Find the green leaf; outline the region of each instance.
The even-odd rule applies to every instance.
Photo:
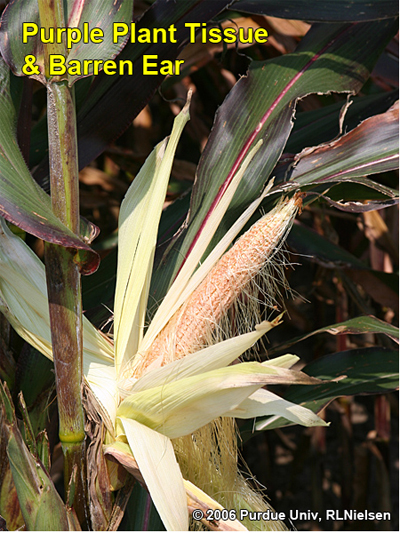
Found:
[[[264,62],[252,62],[247,76],[240,79],[218,111],[213,129],[199,164],[191,201],[190,214],[187,225],[179,240],[172,243],[173,251],[163,258],[162,268],[159,268],[153,281],[152,290],[157,301],[161,298],[202,230],[204,222],[228,187],[238,167],[252,147],[260,138],[264,139],[263,147],[258,151],[242,181],[216,236],[216,242],[248,204],[257,196],[281,155],[292,127],[291,119],[297,99],[314,92],[357,92],[368,77],[373,65],[394,30],[393,21],[351,25],[315,25],[301,42],[296,52]],[[372,32],[375,37],[370,39]]]
[[[292,126],[286,108],[299,98],[311,93],[342,92],[355,92],[361,88],[381,50],[377,50],[376,41],[370,44],[365,42],[373,29],[382,37],[393,31],[391,22],[350,25],[330,25],[328,31],[326,25],[316,25],[310,30],[294,53],[264,62],[252,62],[248,75],[237,83],[219,110],[213,130],[202,156],[197,173],[197,186],[193,189],[190,220],[195,227],[199,225],[193,221],[194,217],[203,218],[200,213],[206,213],[214,199],[221,184],[225,184],[237,164],[260,137],[266,139],[264,149],[259,151],[252,163],[253,168],[243,181],[231,208],[252,200],[273,168],[283,149]],[[278,127],[282,131],[278,143],[274,137],[279,134]],[[194,234],[195,229],[190,230],[187,239]]]
[[[9,69],[0,57],[0,121],[1,125],[0,132],[0,214],[9,221],[30,233],[48,242],[82,250],[86,253],[87,270],[96,269],[99,259],[96,253],[82,240],[59,221],[52,211],[50,197],[40,188],[32,177],[19,149],[15,133],[15,112],[10,95],[9,84]]]
[[[344,132],[348,132],[358,126],[361,122],[374,115],[386,112],[395,102],[398,98],[398,90],[367,96],[361,96],[357,95],[349,100],[349,105],[344,100],[309,111],[305,111],[297,113],[295,122],[292,133],[285,148],[285,152],[291,154],[296,154],[300,152],[305,148],[311,146],[316,146],[324,142],[332,141],[337,137]],[[342,132],[340,128],[341,118],[343,119]]]
[[[307,259],[311,260],[327,268],[347,268],[368,269],[368,265],[343,248],[324,238],[312,229],[297,221],[296,220],[288,237],[287,241],[290,247],[298,253],[305,255]]]
[[[10,463],[13,479],[15,484],[22,513],[27,529],[35,531],[57,531],[70,530],[69,522],[66,509],[49,476],[42,465],[31,454],[23,441],[17,422],[10,395],[7,388],[0,384],[0,407],[6,436],[8,440],[7,453]]]
[[[33,432],[35,436],[41,431],[45,429],[50,418],[56,407],[56,403],[51,401],[54,396],[52,393],[55,389],[54,365],[49,359],[45,358],[36,350],[33,347],[26,344],[20,354],[17,363],[17,377],[15,390],[22,393],[27,406],[31,423],[33,428]]]
[[[16,362],[13,356],[9,346],[9,334],[6,332],[10,332],[10,328],[5,317],[0,317],[0,332],[1,330],[0,339],[0,381],[5,381],[10,389],[13,390],[16,374]]]
[[[398,12],[398,3],[394,0],[324,0],[324,3],[317,0],[285,0],[285,2],[280,3],[273,0],[238,0],[231,8],[245,13],[264,14],[281,18],[299,19],[313,21],[348,22],[352,22],[383,19],[397,16]]]
[[[364,290],[382,305],[395,309],[398,305],[398,275],[394,273],[387,273],[369,269],[369,266],[349,252],[320,235],[315,231],[296,220],[288,237],[287,241],[291,249],[304,256],[307,260],[321,265],[326,268],[335,268],[344,269],[343,275],[347,276],[355,282],[363,286]]]
[[[71,35],[71,46],[67,51],[65,65],[72,60],[82,63],[86,60],[106,60],[116,58],[130,36],[128,32],[125,36],[119,36],[116,43],[113,43],[113,24],[118,23],[125,23],[129,28],[133,13],[133,0],[101,0],[94,3],[87,0],[68,0],[63,4],[66,11],[64,15],[66,28],[77,28],[81,34]],[[3,57],[14,73],[19,76],[24,76],[22,69],[25,63],[25,57],[30,54],[36,56],[36,64],[40,70],[40,75],[31,76],[45,84],[44,46],[38,33],[27,38],[27,43],[23,43],[23,23],[30,23],[35,24],[40,27],[38,0],[15,0],[9,3],[2,16],[0,36],[0,47]],[[64,74],[60,79],[68,79],[70,86],[82,77],[93,75],[93,63],[90,63],[87,74],[75,75]],[[102,35],[96,35],[93,43],[90,31],[95,28],[102,29]]]
[[[24,398],[22,393],[19,393],[18,397],[19,401],[19,406],[21,413],[23,421],[25,442],[33,456],[37,457],[37,450],[35,434],[32,426],[30,418]]]
[[[78,43],[73,45],[67,56],[67,61],[73,60],[77,60],[81,62],[85,60],[105,60],[115,58],[120,52],[128,40],[130,35],[130,25],[133,15],[133,0],[102,0],[95,2],[88,0],[82,2],[81,0],[69,0],[68,6],[69,8],[67,27],[78,27],[83,32],[83,24],[88,23],[91,29],[97,27],[102,29],[104,37],[102,42],[93,43],[90,39],[88,43]],[[123,36],[117,35],[117,43],[113,43],[113,26],[118,23],[124,23],[128,26],[129,30],[127,34]],[[78,76],[68,76],[70,85],[85,75]],[[88,74],[92,74],[92,66]]]
[[[291,249],[298,253],[303,255],[307,260],[321,265],[326,268],[335,268],[344,269],[344,274],[352,279],[357,283],[363,286],[364,290],[382,305],[395,309],[398,305],[398,275],[394,273],[387,273],[369,269],[368,265],[343,248],[326,239],[310,228],[296,220],[288,237],[287,241]]]
[[[399,115],[397,102],[385,113],[368,118],[355,128],[335,141],[311,148],[307,148],[295,157],[292,169],[288,172],[287,179],[300,185],[315,183],[327,183],[335,181],[359,181],[354,178],[361,178],[369,174],[398,169],[398,144],[399,130],[398,125]],[[381,191],[386,190],[389,195],[391,191],[380,186]],[[360,182],[367,185],[367,179]]]
[[[369,333],[384,334],[396,342],[399,343],[399,328],[396,327],[373,316],[360,316],[346,321],[321,328],[305,335],[294,338],[289,341],[274,347],[269,352],[270,355],[279,351],[283,351],[297,343],[317,334],[326,332],[332,335],[351,334],[362,334]]]
[[[22,39],[22,22],[31,22],[40,25],[39,20],[38,0],[12,0],[3,11],[1,19],[0,36],[0,50],[4,61],[8,64],[12,71],[18,75],[23,75],[21,69],[25,63],[25,55],[33,55],[39,62],[43,62],[43,46],[38,39],[29,39],[27,44],[23,44]]]
[[[339,396],[351,396],[359,394],[383,394],[397,389],[399,385],[399,371],[398,352],[377,346],[368,348],[350,350],[328,355],[317,360],[305,366],[302,370],[309,375],[326,380],[333,380],[345,376],[344,378],[337,381],[314,386],[292,386],[284,396],[285,399],[308,408],[317,413],[331,401]],[[258,430],[280,427],[290,424],[287,420],[279,417],[257,420],[252,427]],[[250,424],[243,428],[247,439],[252,431]]]
[[[54,385],[54,366],[50,360],[44,359],[42,355],[32,347],[27,345],[21,352],[18,359],[17,368],[17,375],[16,389],[23,392],[28,409],[30,413],[37,403],[41,403],[49,394]],[[40,409],[43,411],[43,404]]]
[[[154,531],[164,531],[165,529],[159,516],[152,502],[149,494],[139,483],[135,483],[129,502],[125,510],[123,518],[121,522],[120,530],[125,531],[139,531],[143,530]]]
[[[36,439],[37,443],[38,457],[47,471],[50,471],[51,464],[50,455],[50,446],[49,441],[46,430],[44,430],[37,435]]]

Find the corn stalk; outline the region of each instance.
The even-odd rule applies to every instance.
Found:
[[[85,443],[84,416],[81,397],[82,385],[82,308],[79,266],[74,262],[74,256],[70,249],[49,243],[45,244],[45,259],[51,329],[59,415],[59,435],[64,455],[64,482],[67,493],[70,485],[74,487],[74,505],[81,523],[85,523]],[[47,65],[51,54],[66,54],[65,43],[44,44],[45,58],[45,73],[47,80],[47,111],[48,121],[51,199],[53,213],[75,234],[79,234],[79,176],[77,150],[77,138],[74,96],[74,88],[69,88],[67,82],[48,79]],[[47,28],[65,27],[62,0],[39,0],[39,10],[41,26]]]

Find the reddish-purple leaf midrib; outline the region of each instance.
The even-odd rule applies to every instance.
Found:
[[[325,178],[316,181],[316,182],[329,180],[336,177],[340,177],[353,172],[357,170],[360,170],[364,168],[368,168],[372,164],[378,164],[387,162],[392,160],[396,160],[398,158],[398,154],[394,154],[384,158],[378,159],[354,166],[350,168],[339,171]]]
[[[268,119],[281,101],[300,78],[325,51],[344,33],[354,25],[352,25],[339,32],[337,36],[328,43],[317,53],[309,61],[292,79],[285,87],[279,95],[271,105],[245,143],[234,163],[222,186],[220,188],[207,213],[203,220],[201,225],[188,250],[178,272],[180,271],[194,247],[200,236],[211,214],[225,193],[239,167],[243,161],[250,147]]]
[[[75,0],[71,10],[68,22],[68,27],[71,27],[74,22],[74,27],[77,26],[78,28],[85,2],[85,0]]]

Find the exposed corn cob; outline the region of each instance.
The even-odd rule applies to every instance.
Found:
[[[251,227],[220,260],[214,267],[185,303],[175,314],[157,337],[143,358],[141,365],[135,369],[135,375],[139,376],[150,366],[161,366],[173,360],[179,359],[206,345],[211,333],[220,323],[227,311],[240,296],[252,280],[266,264],[271,262],[283,241],[301,204],[301,196],[297,194],[290,199],[283,200],[271,211]]]

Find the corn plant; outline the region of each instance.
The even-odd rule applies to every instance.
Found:
[[[350,366],[342,353],[305,372],[293,367],[300,357],[284,351],[300,338],[274,348],[284,353],[273,358],[253,359],[267,333],[283,328],[284,292],[290,297],[283,267],[288,264],[282,249],[287,237],[296,249],[296,214],[316,202],[326,202],[345,212],[368,212],[394,205],[397,191],[366,176],[398,168],[398,106],[392,94],[371,117],[370,100],[356,99],[363,122],[354,118],[350,132],[342,129],[349,102],[332,104],[306,120],[301,131],[293,128],[298,102],[310,94],[342,93],[353,97],[363,88],[381,54],[396,31],[394,2],[370,2],[302,3],[293,17],[315,21],[293,53],[251,62],[247,74],[235,84],[217,112],[214,125],[198,163],[191,194],[163,209],[180,136],[190,118],[193,95],[190,89],[167,137],[156,145],[130,184],[118,212],[118,258],[111,275],[104,271],[94,244],[99,229],[79,215],[79,172],[121,134],[164,82],[164,75],[145,76],[141,68],[147,54],[176,59],[187,42],[187,22],[223,24],[241,12],[286,17],[292,3],[234,1],[156,0],[136,22],[137,29],[176,26],[174,43],[133,44],[127,35],[112,43],[111,24],[132,21],[133,2],[13,0],[4,11],[1,24],[0,158],[0,309],[3,315],[1,373],[0,513],[9,529],[66,530],[117,530],[125,513],[135,516],[137,529],[186,530],[200,526],[216,530],[286,530],[282,520],[266,518],[265,510],[275,513],[260,492],[251,487],[238,468],[237,420],[250,420],[241,426],[243,436],[291,424],[328,427],[320,412],[334,398],[366,392],[386,392],[397,388],[394,349],[367,351]],[[51,371],[39,353],[54,364],[59,438],[63,455],[63,488],[57,490],[50,475],[50,445],[47,431],[51,408],[51,392],[30,410],[18,386],[15,362],[23,342],[36,375],[50,373],[38,388],[37,398],[52,386]],[[82,314],[81,275],[92,277],[96,300],[106,298],[96,286],[101,275],[116,279],[113,295],[113,333],[106,335]],[[49,75],[51,54],[79,60],[120,58],[135,61],[134,75]],[[38,36],[22,44],[23,22],[37,23],[42,29],[83,27],[86,22],[105,29],[102,44],[42,43]],[[395,340],[399,330],[375,317],[359,316],[311,332],[339,334],[382,333]],[[40,120],[33,129],[49,146],[29,154],[32,79],[47,89],[47,129]],[[21,236],[21,230],[44,241],[44,263]],[[267,389],[267,385],[291,385],[283,397]],[[339,200],[332,192],[338,183],[350,187]],[[27,55],[36,57],[35,73],[25,69]],[[373,365],[377,352],[386,371],[382,376]],[[372,366],[361,386],[357,380],[365,364]],[[321,121],[324,138],[315,140],[315,127]],[[241,519],[240,510],[257,515],[257,519]],[[215,511],[231,510],[224,519]],[[304,241],[315,244],[310,231]],[[340,130],[329,136],[335,122]]]

